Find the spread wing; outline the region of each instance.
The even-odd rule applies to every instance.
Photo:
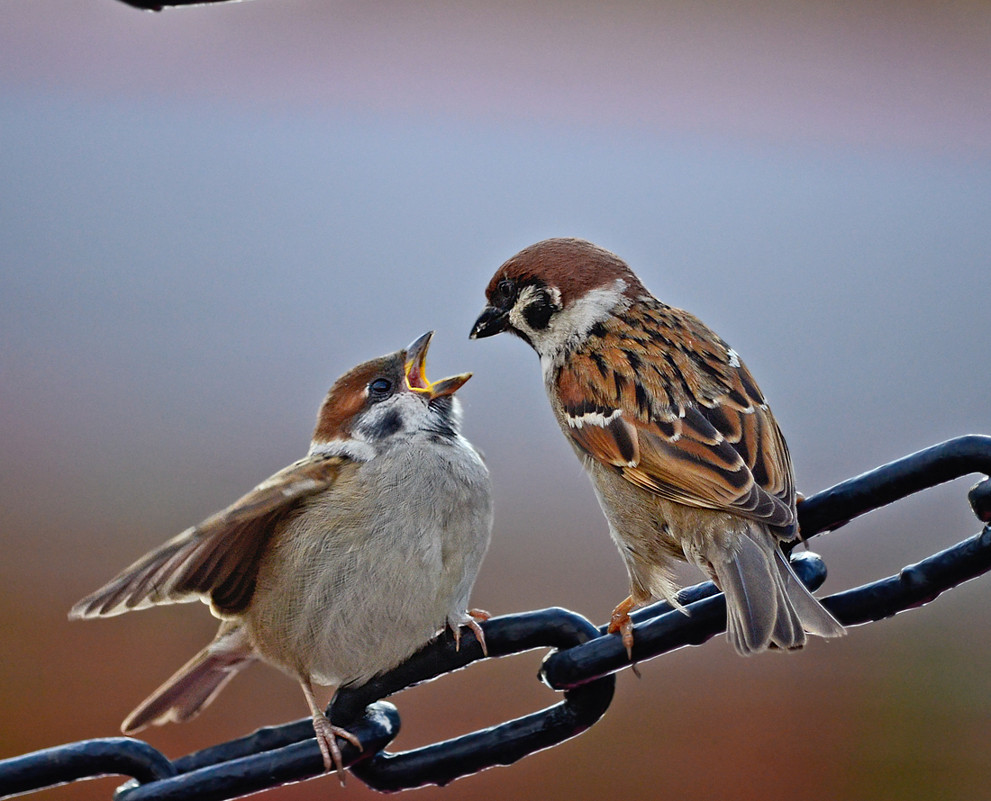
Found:
[[[658,363],[656,345],[637,337],[623,338],[621,347],[608,348],[593,339],[585,350],[574,354],[555,379],[567,433],[581,452],[613,468],[634,485],[684,505],[730,512],[788,531],[795,523],[793,474],[787,447],[778,427],[750,373],[730,349],[695,320],[701,331],[689,330],[691,350],[676,345],[687,336],[671,336]]]
[[[159,604],[175,603],[209,598],[217,612],[232,613],[245,608],[252,594],[257,573],[259,556],[276,524],[294,510],[300,500],[331,487],[347,459],[343,457],[309,456],[281,470],[230,506],[176,536],[123,571],[106,585],[73,606],[69,618],[110,616]]]

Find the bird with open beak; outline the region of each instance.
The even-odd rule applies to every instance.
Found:
[[[299,682],[308,704],[325,769],[343,771],[337,736],[361,746],[349,732],[332,724],[316,700],[314,684],[332,688],[362,683],[402,662],[447,626],[460,644],[460,628],[467,625],[485,651],[481,621],[488,614],[468,608],[468,600],[489,541],[493,517],[488,470],[471,444],[460,433],[460,408],[454,393],[471,377],[466,373],[430,383],[424,371],[431,331],[401,351],[356,366],[337,380],[322,403],[308,455],[258,485],[240,500],[154,550],[72,608],[70,618],[105,617],[148,606],[202,600],[222,622],[216,638],[130,714],[121,727],[128,734],[151,724],[186,721],[207,706],[233,676],[258,659],[276,666]]]

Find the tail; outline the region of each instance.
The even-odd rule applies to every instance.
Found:
[[[149,725],[159,725],[170,722],[183,722],[194,717],[211,702],[234,676],[258,658],[247,635],[239,623],[225,622],[214,640],[181,668],[128,716],[121,726],[123,734],[134,734]]]
[[[813,596],[797,577],[776,541],[765,527],[753,522],[738,538],[738,550],[732,555],[722,551],[710,561],[718,583],[726,595],[727,609],[727,636],[739,654],[747,655],[764,651],[772,644],[783,650],[791,650],[803,647],[806,641],[806,633],[823,637],[842,636],[845,632],[843,627]]]

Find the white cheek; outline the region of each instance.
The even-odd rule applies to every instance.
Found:
[[[543,380],[548,387],[549,392],[555,376],[556,363],[553,354],[550,355],[540,354],[539,358]]]
[[[569,350],[582,342],[595,324],[606,320],[630,303],[623,294],[627,284],[621,279],[617,279],[611,286],[598,288],[590,291],[553,316],[548,328],[538,331],[532,331],[528,328],[522,328],[531,339],[541,359],[545,374],[551,366]]]

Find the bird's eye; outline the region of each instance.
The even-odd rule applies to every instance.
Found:
[[[384,378],[379,378],[372,381],[368,386],[369,395],[372,400],[380,400],[385,398],[390,392],[392,388],[392,382]]]
[[[515,283],[509,279],[502,279],[497,285],[494,295],[494,299],[499,306],[505,305],[515,296]]]

